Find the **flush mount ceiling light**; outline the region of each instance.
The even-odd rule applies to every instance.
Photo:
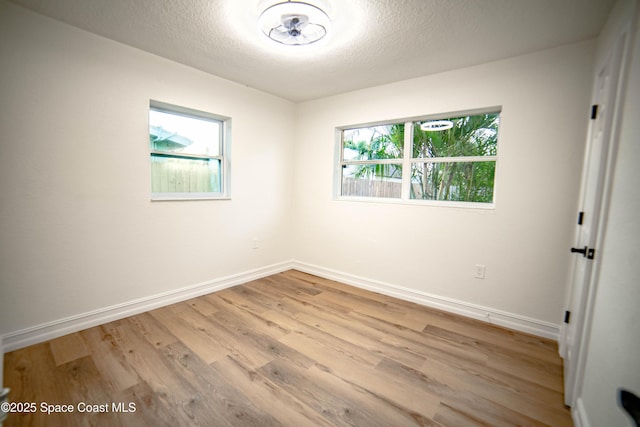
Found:
[[[453,122],[449,120],[434,120],[436,121],[431,121],[423,123],[420,126],[423,131],[440,131],[450,129],[453,127]]]
[[[276,42],[286,45],[305,45],[313,43],[321,39],[327,34],[330,24],[330,20],[328,16],[322,9],[309,3],[289,0],[289,1],[277,3],[265,9],[260,16],[258,21],[260,28],[265,35]]]

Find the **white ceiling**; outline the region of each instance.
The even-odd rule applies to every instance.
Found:
[[[311,0],[316,4],[324,6],[332,19],[332,32],[324,39],[310,46],[281,46],[267,39],[256,27],[260,7],[278,0],[10,0],[19,5],[97,34],[248,86],[298,102],[500,59],[592,38],[598,35],[615,0]]]

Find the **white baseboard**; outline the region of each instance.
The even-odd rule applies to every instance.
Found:
[[[572,408],[571,413],[573,422],[575,427],[590,427],[590,426],[582,398],[578,398],[575,403],[575,404]]]
[[[0,337],[0,354],[52,339],[88,328],[217,291],[291,269],[295,269],[329,279],[412,302],[469,317],[542,337],[558,340],[559,334],[559,325],[549,323],[469,303],[431,294],[306,263],[298,261],[287,261],[228,276],[104,308],[76,315],[9,333]]]
[[[427,293],[420,291],[354,275],[298,261],[294,261],[291,267],[297,270],[383,294],[441,310],[450,312],[534,335],[551,339],[558,341],[560,326],[558,325],[466,302]]]
[[[291,261],[275,264],[233,275],[228,276],[135,300],[57,320],[10,333],[0,337],[0,342],[3,342],[3,353],[11,351],[85,329],[179,302],[224,289],[294,268]]]

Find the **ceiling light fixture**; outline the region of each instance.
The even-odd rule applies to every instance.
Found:
[[[313,43],[323,38],[328,32],[330,25],[330,20],[328,16],[322,9],[309,3],[289,0],[289,1],[277,3],[265,9],[259,17],[259,24],[260,28],[265,35],[276,42],[286,45],[305,45]]]
[[[453,122],[449,120],[434,120],[436,121],[431,121],[423,123],[420,126],[423,131],[440,131],[450,129],[453,127]]]

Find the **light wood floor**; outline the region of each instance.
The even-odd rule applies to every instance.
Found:
[[[563,405],[562,365],[554,342],[467,319],[295,271],[289,271],[229,289],[96,327],[6,354],[5,359],[5,384],[13,390],[10,397],[13,402],[34,402],[39,407],[35,414],[10,414],[4,426],[38,425],[55,426],[93,425],[154,426],[396,426],[423,425],[428,426],[571,425],[570,413]],[[41,413],[41,403],[74,405],[75,413],[46,415]],[[109,412],[87,414],[76,411],[79,403],[108,406]],[[135,412],[113,412],[118,403],[135,405]]]

